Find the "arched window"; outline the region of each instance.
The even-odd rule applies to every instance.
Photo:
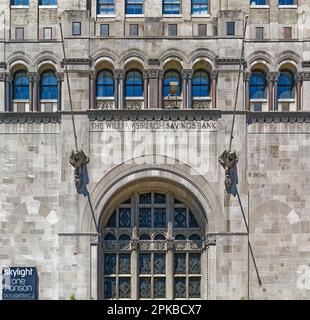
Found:
[[[180,96],[181,92],[181,78],[179,72],[175,70],[167,70],[164,76],[164,88],[163,93],[165,98],[166,97],[170,95],[170,83],[172,82],[176,82],[178,83],[178,87],[177,96]]]
[[[52,71],[46,71],[41,75],[40,82],[40,99],[47,100],[57,100],[58,98],[57,85],[57,79],[55,73]]]
[[[17,71],[13,76],[13,91],[12,98],[15,100],[28,100],[29,98],[29,79],[26,71],[22,70],[23,71]]]
[[[198,70],[194,72],[192,82],[192,91],[193,97],[208,97],[210,94],[210,79],[209,75],[206,71],[202,70]]]
[[[114,95],[114,83],[113,74],[111,71],[107,70],[103,70],[99,72],[96,79],[96,96],[99,97],[113,97]]]
[[[251,74],[250,83],[250,99],[266,99],[266,90],[267,86],[266,77],[264,73],[260,71],[255,71]]]
[[[294,97],[294,91],[295,85],[294,76],[292,72],[287,70],[283,70],[285,71],[281,71],[280,74],[278,82],[278,99],[293,99]]]
[[[110,241],[103,242],[103,253],[102,282],[104,299],[129,299],[134,296],[140,299],[157,299],[170,297],[186,299],[195,298],[201,298],[202,287],[201,260],[202,248],[200,235],[205,228],[198,223],[197,214],[171,193],[154,191],[135,194],[129,199],[121,204],[112,212],[103,229],[104,234],[113,234],[122,242],[124,234],[128,240],[127,234],[135,233],[139,240],[132,241],[127,247],[123,242],[112,246]],[[169,234],[169,228],[175,236],[175,243],[173,249],[168,249],[168,242],[164,234]],[[168,250],[172,250],[173,259],[169,260]],[[131,287],[133,277],[138,286]],[[134,270],[130,270],[133,264],[138,266]],[[121,218],[125,213],[125,219]]]
[[[143,79],[142,74],[140,71],[136,70],[130,70],[126,75],[126,79],[125,83],[126,87],[126,93],[125,91],[126,97],[139,97],[143,96]]]

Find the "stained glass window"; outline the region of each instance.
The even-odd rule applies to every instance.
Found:
[[[164,208],[154,208],[154,227],[157,228],[162,228],[166,227],[166,209]]]
[[[131,208],[120,208],[119,211],[119,227],[122,228],[127,228],[131,226]]]
[[[164,194],[158,193],[154,193],[154,203],[157,204],[166,204],[166,195]]]
[[[151,227],[151,208],[140,208],[139,211],[139,226],[142,228],[147,228]]]
[[[192,228],[198,228],[199,226],[199,224],[198,224],[196,219],[192,213],[193,212],[189,212],[189,227]]]
[[[151,278],[140,278],[139,281],[139,294],[140,298],[151,298]]]
[[[186,298],[186,278],[184,277],[176,277],[174,281],[174,294],[175,298]]]
[[[130,298],[131,292],[131,279],[126,277],[121,277],[119,280],[119,297],[122,298]]]
[[[186,272],[186,254],[182,254],[184,253],[180,254],[175,254],[174,257],[174,270],[175,274],[185,274]]]
[[[157,274],[165,274],[166,272],[166,257],[164,253],[155,253],[154,256],[154,273]]]
[[[151,195],[151,193],[144,193],[146,194],[141,194],[139,197],[139,203],[142,204],[151,204],[152,200]]]
[[[116,254],[105,254],[104,260],[105,260],[104,266],[104,270],[105,274],[115,274],[116,272]]]
[[[189,256],[189,273],[192,274],[200,274],[201,270],[200,265],[200,254],[198,253],[190,253]]]
[[[166,279],[164,278],[154,278],[154,298],[165,298],[166,296]]]
[[[112,228],[116,227],[116,214],[115,211],[109,219],[107,225],[107,227]]]
[[[130,274],[131,272],[131,259],[130,254],[125,254],[121,253],[123,254],[119,254],[119,273],[122,274]]]
[[[199,298],[201,294],[200,291],[201,291],[200,286],[200,284],[201,282],[199,277],[190,277],[189,280],[189,297],[192,298]]]
[[[151,272],[151,254],[147,253],[140,253],[139,256],[139,273],[142,274],[150,274]]]
[[[107,299],[111,299],[116,297],[116,278],[105,278],[104,281],[104,297]]]
[[[186,226],[186,208],[175,208],[174,211],[174,226],[177,228],[185,228]]]

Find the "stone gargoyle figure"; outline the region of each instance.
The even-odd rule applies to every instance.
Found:
[[[228,194],[230,194],[233,181],[233,171],[238,161],[238,158],[235,151],[231,151],[225,150],[221,155],[219,158],[219,163],[221,164],[225,171],[225,187]]]
[[[72,149],[71,154],[69,160],[70,164],[75,168],[74,174],[75,178],[75,184],[78,191],[80,190],[83,184],[83,168],[89,161],[89,156],[88,158],[82,150],[75,151],[73,150]]]

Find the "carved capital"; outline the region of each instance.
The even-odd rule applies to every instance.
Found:
[[[114,72],[114,79],[123,80],[125,77],[125,71],[122,69],[115,69]]]
[[[172,239],[167,239],[167,250],[173,250],[174,248],[174,240]]]
[[[64,81],[64,73],[62,72],[56,72],[56,77],[58,81]]]
[[[278,81],[278,80],[280,73],[278,72],[269,72],[267,75],[267,81],[270,82],[270,81],[273,82]]]
[[[38,82],[39,78],[39,76],[37,72],[28,72],[29,81],[32,82]]]
[[[184,69],[182,72],[182,79],[191,79],[193,75],[193,70],[191,69]]]
[[[298,82],[302,82],[304,78],[304,73],[302,72],[297,72],[295,75],[295,81]]]
[[[139,240],[137,239],[132,239],[131,242],[131,246],[132,250],[138,250]]]
[[[218,70],[212,70],[210,75],[212,80],[215,79],[219,78],[218,77],[218,72],[219,74]]]
[[[245,82],[249,82],[251,77],[251,74],[253,74],[249,71],[247,71],[243,73],[244,80]]]
[[[96,72],[93,70],[92,69],[89,73],[89,77],[92,81],[93,80],[96,78]]]

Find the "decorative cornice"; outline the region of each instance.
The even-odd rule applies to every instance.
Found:
[[[88,110],[88,117],[90,121],[120,121],[118,120],[127,121],[158,121],[162,120],[167,121],[191,121],[195,120],[197,121],[206,120],[206,121],[210,120],[217,121],[221,116],[221,112],[218,110],[165,110],[160,109],[156,110],[95,110]]]
[[[65,60],[66,62],[67,65],[86,65],[91,66],[92,62],[92,60],[88,58],[78,58],[80,59],[74,58],[70,58]],[[61,60],[61,65],[63,68],[64,64],[64,60],[62,62]]]
[[[18,123],[23,124],[27,123],[30,124],[35,123],[39,124],[42,123],[46,124],[51,123],[55,124],[61,122],[61,114],[55,112],[55,113],[44,112],[44,113],[39,112],[37,113],[28,112],[22,113],[14,113],[10,112],[8,113],[0,113],[0,124],[8,124],[13,123],[11,124]]]
[[[234,58],[217,58],[216,60],[216,64],[219,65],[239,65],[240,63],[240,59]],[[246,60],[243,59],[242,62],[244,67],[246,67],[247,63]]]
[[[96,77],[96,72],[94,70],[90,70],[89,73],[89,75],[90,79],[94,80]]]
[[[310,123],[310,112],[248,112],[247,115],[247,122],[248,124],[257,123],[293,123],[297,122],[299,123],[306,122]]]

